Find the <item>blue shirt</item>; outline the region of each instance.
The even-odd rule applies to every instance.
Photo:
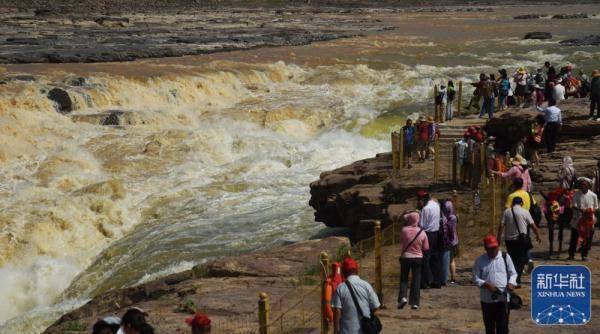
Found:
[[[429,200],[425,207],[424,206],[420,213],[420,217],[419,226],[421,226],[425,232],[435,232],[439,230],[439,225],[441,217],[441,211],[439,203],[434,200]]]
[[[481,255],[475,262],[473,269],[473,281],[480,289],[480,298],[482,302],[487,303],[506,301],[507,299],[505,292],[507,284],[510,283],[516,286],[517,284],[517,273],[510,255],[506,254],[506,266],[501,251],[499,251],[496,257],[492,259],[486,254]],[[483,286],[485,282],[489,282],[495,285],[503,294],[496,300],[492,300],[492,294],[488,289]],[[509,275],[506,272],[506,267],[508,267]],[[511,278],[507,280],[507,275]]]
[[[546,123],[556,122],[562,125],[562,120],[561,111],[558,107],[554,106],[551,106],[546,108],[542,108],[538,106],[537,110],[543,113],[544,113]]]
[[[349,290],[345,282],[337,286],[331,302],[331,306],[337,309],[341,309],[341,315],[340,324],[341,334],[361,334],[363,333],[360,327],[360,318]],[[368,318],[372,311],[380,307],[380,303],[378,297],[369,283],[361,279],[356,275],[350,275],[347,279],[351,284],[356,296],[358,304],[361,309],[364,316]]]
[[[405,126],[401,129],[404,131],[404,138],[405,146],[408,145],[412,145],[414,142],[414,138],[415,130],[414,126]]]

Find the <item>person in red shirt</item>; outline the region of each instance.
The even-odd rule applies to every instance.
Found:
[[[419,122],[416,127],[417,131],[417,155],[420,162],[424,161],[427,155],[428,144],[429,140],[429,124],[426,119],[424,115],[419,118]]]

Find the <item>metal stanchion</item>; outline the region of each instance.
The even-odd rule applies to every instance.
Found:
[[[327,321],[326,312],[326,302],[327,304],[326,296],[326,292],[327,286],[326,288],[327,280],[329,275],[328,271],[329,267],[329,257],[327,252],[322,252],[319,257],[320,262],[322,266],[321,271],[321,334],[329,334],[330,330],[329,322]]]
[[[459,117],[460,117],[461,114],[462,102],[463,85],[462,81],[459,81],[458,96],[457,105],[456,116]]]
[[[375,282],[375,290],[380,300],[383,304],[383,290],[382,267],[382,261],[381,254],[382,242],[381,221],[374,221],[374,235],[375,257],[375,273],[376,277]]]

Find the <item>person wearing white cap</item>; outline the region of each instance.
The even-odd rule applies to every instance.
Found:
[[[569,250],[569,260],[574,260],[576,250],[579,244],[582,261],[586,261],[592,244],[594,231],[594,225],[596,221],[595,215],[599,208],[598,199],[596,194],[590,190],[592,182],[589,178],[581,177],[577,179],[581,188],[575,194],[573,199],[572,206],[574,214],[571,223],[571,236]]]

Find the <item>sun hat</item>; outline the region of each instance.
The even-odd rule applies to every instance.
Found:
[[[524,67],[520,67],[518,70],[518,73],[523,74],[527,71],[525,69]]]
[[[486,235],[488,236],[484,237],[483,241],[485,248],[492,248],[499,247],[499,245],[498,241],[496,237],[492,235]]]
[[[527,160],[520,155],[518,154],[514,156],[516,157],[511,158],[510,161],[512,165],[527,165]]]
[[[434,120],[435,119],[431,116],[430,115],[427,119],[428,122],[433,122]]]
[[[419,118],[419,121],[425,121],[428,119],[423,115],[422,114]]]

